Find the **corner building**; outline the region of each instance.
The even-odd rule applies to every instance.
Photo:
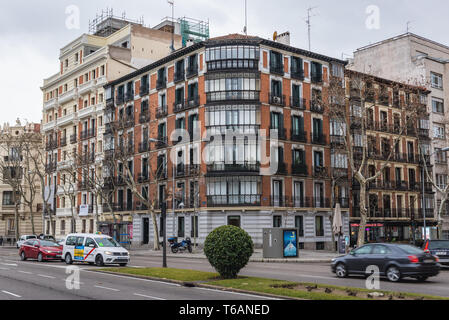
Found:
[[[157,210],[173,186],[176,192],[174,201],[167,201],[167,236],[195,237],[201,245],[212,230],[223,225],[236,225],[248,231],[257,247],[262,245],[262,229],[272,227],[295,227],[300,230],[299,239],[301,248],[322,250],[331,248],[331,183],[330,179],[331,159],[329,120],[325,111],[330,75],[344,77],[345,62],[269,40],[234,34],[197,43],[174,52],[161,60],[106,85],[106,134],[104,139],[110,155],[121,150],[114,141],[121,141],[125,131],[130,152],[128,160],[139,188],[145,188],[147,194],[157,199]],[[114,204],[122,217],[132,217],[133,245],[139,246],[151,244],[153,240],[152,219],[128,186],[124,183],[113,197]],[[349,234],[349,190],[344,189],[343,223]],[[174,129],[185,129],[191,136],[187,139],[172,139]],[[268,175],[262,174],[270,164],[265,162],[265,157],[277,164],[277,170]],[[149,170],[159,170],[155,180],[150,178]],[[220,137],[237,135],[229,140],[218,142]],[[265,129],[267,141],[260,135]],[[159,209],[157,222],[161,222]],[[213,142],[208,136],[214,135]],[[170,154],[176,155],[172,161]]]

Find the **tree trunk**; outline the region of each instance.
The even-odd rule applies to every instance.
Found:
[[[445,204],[447,200],[447,195],[442,198],[438,211],[438,239],[440,240],[443,238],[442,235],[443,222],[442,218],[442,214],[444,207]]]
[[[154,238],[153,245],[153,249],[154,251],[158,251],[160,250],[160,246],[159,242],[160,242],[158,229],[157,224],[157,220],[156,215],[154,211],[150,209],[150,213],[152,218],[153,226],[153,234]]]
[[[367,217],[366,198],[366,182],[362,181],[364,182],[359,181],[360,185],[360,223],[358,233],[357,245],[358,247],[362,246],[365,242],[365,233]]]
[[[17,203],[15,206],[15,235],[16,241],[19,240],[20,235],[19,226],[19,209]]]
[[[29,205],[30,211],[30,217],[32,229],[32,233],[33,235],[36,234],[35,231],[34,219],[33,214],[33,209],[32,205],[33,204]]]

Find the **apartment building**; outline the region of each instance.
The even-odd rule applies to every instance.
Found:
[[[106,84],[105,147],[106,156],[125,152],[127,165],[132,171],[140,192],[157,199],[157,210],[170,193],[171,201],[167,201],[167,235],[196,238],[200,245],[212,230],[221,225],[236,225],[247,231],[259,247],[262,243],[262,229],[269,227],[295,227],[299,229],[300,246],[307,249],[328,249],[332,247],[331,222],[331,157],[329,119],[325,111],[330,74],[344,78],[344,61],[292,47],[288,44],[252,37],[235,34],[203,41],[183,48],[150,65]],[[147,245],[153,242],[153,221],[146,208],[124,181],[121,165],[108,177],[115,182],[105,185],[119,185],[118,190],[111,199],[116,210],[133,231],[133,245]],[[349,233],[349,187],[343,183],[338,194],[342,203],[345,231]],[[178,129],[187,131],[187,137],[179,137],[174,132]],[[105,214],[105,219],[112,220],[112,215]],[[160,231],[160,210],[158,210],[158,223]]]
[[[366,151],[367,160],[363,173],[367,177],[372,177],[382,170],[378,178],[367,185],[366,203],[368,211],[366,241],[406,241],[420,238],[425,214],[427,226],[434,226],[438,223],[433,214],[434,209],[432,185],[425,178],[424,185],[421,176],[423,165],[419,155],[419,148],[426,150],[430,149],[431,140],[428,127],[429,116],[426,110],[428,90],[424,87],[413,86],[349,70],[345,70],[346,98],[350,112],[350,130],[354,140],[353,153],[356,168],[360,167],[364,151]],[[351,241],[356,242],[360,220],[360,185],[357,180],[353,179],[352,191],[351,226]],[[367,146],[363,146],[363,139],[362,135],[366,135]],[[425,205],[422,209],[423,188]],[[426,161],[430,165],[428,155]],[[411,115],[417,111],[417,116]]]
[[[22,145],[22,141],[24,133],[40,133],[40,124],[29,124],[25,126],[18,122],[14,125],[5,124],[2,128],[0,125],[0,147],[1,167],[0,190],[1,205],[0,212],[0,236],[11,244],[14,242],[16,232],[15,203],[12,185],[9,181],[22,183],[23,190],[28,190],[26,179],[20,178],[25,174],[24,170],[32,171],[34,167],[30,161],[28,168],[24,160],[24,155],[20,151]],[[41,234],[43,230],[43,209],[40,182],[36,181],[35,189],[36,191],[35,198],[33,202],[33,210],[34,232],[37,234]],[[19,235],[32,234],[31,212],[27,203],[21,199],[18,211],[18,225]],[[36,134],[37,140],[29,141],[36,144],[36,149],[41,146],[40,136]],[[26,199],[30,199],[30,194],[29,192]],[[19,192],[16,197],[21,198]]]
[[[433,174],[434,181],[443,188],[447,184],[448,168],[447,154],[440,151],[449,145],[447,132],[448,114],[446,107],[449,96],[449,47],[412,33],[407,33],[402,35],[363,47],[354,52],[354,61],[347,67],[353,70],[397,81],[426,86],[430,91],[427,108],[430,114],[430,121],[427,128],[431,133],[432,142],[428,151],[431,155],[431,163],[434,169]],[[443,236],[449,239],[449,206],[444,212],[443,221]],[[432,207],[438,208],[441,196],[436,192],[436,202]]]
[[[87,189],[85,181],[85,173],[78,169],[76,176],[72,179],[71,174],[79,162],[83,163],[89,174],[94,175],[101,166],[103,155],[104,109],[106,97],[103,87],[108,82],[128,74],[165,56],[171,52],[172,40],[176,49],[181,47],[181,36],[156,29],[148,28],[132,21],[108,15],[97,22],[90,34],[83,34],[62,48],[59,55],[60,69],[56,74],[44,80],[42,88],[43,96],[43,120],[42,131],[45,136],[45,143],[47,162],[47,192],[51,193],[50,199],[52,211],[56,210],[56,236],[63,236],[76,227],[77,231],[89,232],[97,230],[94,208],[94,194]],[[75,226],[72,226],[72,207],[75,211]],[[46,233],[50,228],[49,221],[46,221]],[[75,193],[75,204],[70,200]],[[103,212],[101,206],[97,213]]]

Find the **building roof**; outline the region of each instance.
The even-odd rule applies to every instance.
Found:
[[[141,74],[142,74],[159,67],[171,61],[179,58],[185,55],[195,51],[203,47],[207,47],[209,46],[241,43],[247,41],[259,45],[264,45],[272,47],[276,49],[287,51],[322,61],[330,62],[334,62],[345,65],[349,62],[319,54],[273,41],[264,39],[256,36],[249,36],[235,33],[223,36],[212,38],[206,41],[199,42],[190,46],[176,50],[171,54],[153,63],[113,81],[109,82],[106,86],[113,86],[134,78]]]
[[[405,38],[412,37],[422,40],[426,42],[429,42],[435,45],[437,45],[449,50],[449,46],[445,45],[429,39],[415,34],[413,33],[408,32],[403,34],[390,38],[371,44],[368,45],[357,49],[356,52],[365,50],[381,45],[401,39]]]

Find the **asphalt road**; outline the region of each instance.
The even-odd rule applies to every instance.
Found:
[[[82,265],[73,265],[79,267],[79,278],[73,278],[74,272],[66,274],[67,266],[62,262],[49,262],[39,263],[35,261],[21,261],[17,254],[17,250],[10,250],[0,249],[0,300],[127,300],[250,300],[264,300],[269,298],[202,288],[189,288],[174,284],[142,279],[138,279],[116,275],[105,274],[89,271],[97,267]],[[66,286],[68,281],[70,290]]]
[[[66,285],[67,276],[65,262],[51,262],[39,263],[35,261],[20,261],[16,250],[8,249],[0,249],[0,299],[41,299],[45,300],[56,299],[101,299],[124,300],[128,299],[169,300],[252,300],[260,298],[256,296],[196,288],[189,288],[155,281],[145,280],[93,272],[97,267],[82,265],[77,265],[80,269],[80,290],[67,290]],[[250,263],[241,271],[240,275],[295,281],[363,288],[366,280],[362,277],[351,277],[344,279],[339,279],[331,271],[328,263],[257,263]],[[421,283],[413,279],[405,279],[398,283],[391,283],[386,280],[380,280],[380,290],[385,290],[420,293],[449,297],[449,269],[442,269],[439,275]],[[168,257],[168,267],[184,269],[190,269],[213,272],[213,269],[205,259],[193,259]],[[138,267],[160,267],[162,262],[160,257],[142,256],[137,253],[131,256],[131,262],[129,266]]]

